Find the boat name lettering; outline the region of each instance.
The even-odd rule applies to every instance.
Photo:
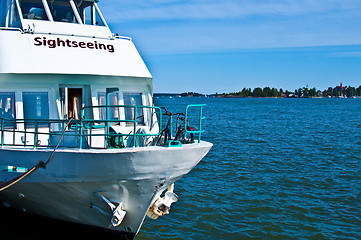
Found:
[[[76,41],[67,39],[65,40],[60,39],[62,38],[52,39],[48,39],[45,37],[35,37],[34,40],[34,45],[37,46],[46,46],[49,48],[63,47],[78,48],[83,48],[101,50],[106,50],[109,52],[113,53],[115,50],[113,45],[109,44],[98,43],[97,41],[89,42]]]

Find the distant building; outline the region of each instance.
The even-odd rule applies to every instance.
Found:
[[[342,90],[346,90],[347,88],[348,87],[343,87],[342,83],[340,83],[340,86],[336,86],[336,88],[338,88]]]

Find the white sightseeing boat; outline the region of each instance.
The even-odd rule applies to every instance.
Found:
[[[173,191],[174,182],[193,169],[212,147],[211,143],[201,141],[202,105],[189,105],[183,114],[173,115],[153,105],[153,94],[152,77],[130,38],[112,34],[97,5],[96,0],[0,0],[0,201],[6,206],[24,210],[35,214],[65,221],[114,230],[130,240],[136,236],[146,216],[155,219],[169,212],[170,205],[179,199]]]

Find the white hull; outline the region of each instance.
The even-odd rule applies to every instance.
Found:
[[[29,212],[57,219],[78,223],[112,229],[125,232],[137,233],[150,206],[166,188],[191,170],[208,152],[212,144],[205,142],[201,142],[173,148],[159,147],[154,147],[96,150],[75,150],[58,149],[54,156],[45,169],[39,169],[20,182],[0,193],[1,200],[7,204],[17,208],[24,209]],[[30,168],[36,165],[41,160],[46,162],[52,151],[48,149],[38,149],[34,150],[21,148],[2,148],[0,152],[0,161],[2,165],[20,166]],[[111,217],[101,213],[99,208],[111,215],[111,211],[107,204],[94,195],[97,191],[106,195],[111,201],[124,203],[126,215],[122,223],[117,227],[113,227],[110,222]],[[16,177],[20,173],[0,172],[0,181],[4,182]]]

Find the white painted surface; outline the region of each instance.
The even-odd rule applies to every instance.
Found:
[[[36,34],[22,33],[19,31],[14,31],[0,30],[0,73],[27,73],[78,74],[119,76],[138,77],[143,77],[150,78],[152,77],[132,41],[128,39],[114,39],[83,37],[65,35],[47,34]],[[56,47],[48,46],[55,41]],[[78,25],[86,28],[86,25]],[[45,39],[46,45],[42,44]],[[57,25],[62,23],[53,23]],[[90,26],[95,28],[98,26]],[[101,45],[102,49],[98,49]]]

